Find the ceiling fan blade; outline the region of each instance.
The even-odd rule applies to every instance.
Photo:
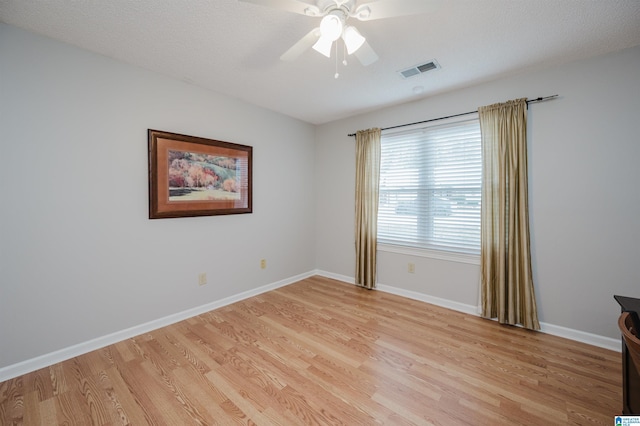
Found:
[[[379,58],[375,51],[374,51],[366,40],[361,47],[356,51],[354,53],[363,66],[367,66],[377,61]]]
[[[303,0],[238,0],[243,2],[256,4],[279,9],[307,16],[321,16],[322,14],[319,8],[315,5],[313,1],[307,2]]]
[[[366,21],[387,18],[409,15],[426,13],[435,9],[437,2],[432,0],[374,0],[359,5],[350,15],[362,21]]]
[[[281,55],[280,59],[284,61],[293,61],[299,57],[303,53],[316,43],[320,36],[320,28],[314,28],[290,48],[283,54]]]

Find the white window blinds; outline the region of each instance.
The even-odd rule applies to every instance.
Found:
[[[378,243],[473,254],[479,254],[480,244],[481,168],[481,141],[479,121],[475,119],[411,130],[383,134],[381,141],[381,160],[378,229]]]

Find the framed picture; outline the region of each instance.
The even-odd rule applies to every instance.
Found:
[[[149,219],[252,213],[252,147],[238,144],[148,129],[149,189]]]

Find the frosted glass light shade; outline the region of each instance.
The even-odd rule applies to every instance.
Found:
[[[358,31],[355,27],[351,26],[347,26],[344,30],[342,37],[343,39],[349,55],[353,53],[359,49],[363,45],[366,40]]]
[[[333,40],[327,38],[323,36],[321,36],[318,40],[313,46],[313,49],[322,54],[328,58],[330,58],[331,54],[331,47],[332,49]]]
[[[320,24],[320,28],[321,36],[331,41],[335,41],[341,36],[343,29],[343,25],[342,21],[339,17],[335,15],[329,14],[323,18]]]

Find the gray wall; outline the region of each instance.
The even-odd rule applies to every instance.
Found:
[[[0,368],[45,354],[313,270],[315,265],[314,126],[60,43],[0,23],[0,193],[3,197],[0,213]],[[250,145],[254,147],[254,214],[157,220],[148,220],[147,128],[162,130]],[[208,284],[200,288],[197,274],[207,272]],[[267,258],[267,269],[260,270],[261,258]]]
[[[560,99],[530,105],[528,117],[530,184],[530,213],[534,276],[540,320],[550,326],[575,330],[619,340],[616,322],[620,309],[612,297],[616,293],[640,298],[640,139],[637,132],[640,115],[640,47],[493,82],[319,126],[317,133],[316,158],[317,192],[317,268],[347,277],[354,277],[353,213],[354,209],[354,140],[346,135],[360,129],[391,126],[475,110],[479,106],[521,97],[534,97],[559,94]],[[390,289],[413,292],[463,305],[478,306],[479,269],[477,265],[381,251],[379,255],[379,282]],[[407,262],[415,262],[415,275],[407,272]]]

